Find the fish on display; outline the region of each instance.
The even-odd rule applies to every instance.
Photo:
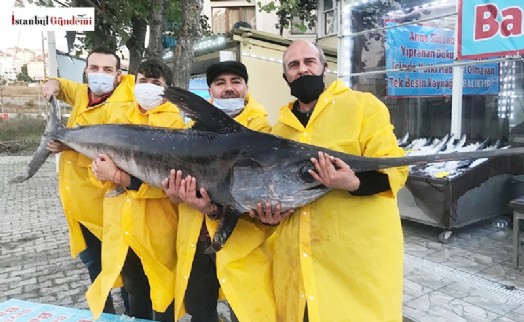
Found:
[[[472,159],[524,153],[524,148],[460,153],[443,153],[430,155],[389,158],[373,158],[347,154],[320,147],[297,142],[269,134],[253,131],[243,126],[199,96],[180,88],[172,87],[165,90],[164,96],[195,121],[193,128],[178,130],[126,124],[106,124],[66,128],[60,123],[56,99],[51,98],[51,113],[48,120],[44,137],[24,173],[11,181],[20,182],[27,180],[35,174],[50,154],[46,144],[50,140],[60,141],[72,149],[93,159],[102,153],[108,154],[117,166],[124,171],[153,186],[161,187],[161,183],[169,174],[172,168],[197,178],[198,189],[204,186],[213,202],[223,207],[223,216],[208,252],[220,250],[233,231],[240,215],[254,209],[259,202],[270,202],[273,206],[280,203],[282,211],[303,206],[326,194],[330,189],[315,181],[307,171],[315,168],[310,160],[321,151],[343,160],[356,172],[371,171],[394,167],[443,161]]]
[[[491,144],[489,137],[481,142],[476,142],[465,145],[466,139],[465,133],[459,140],[455,140],[454,135],[446,135],[441,139],[433,139],[432,143],[426,144],[431,140],[423,138],[414,140],[415,143],[409,143],[405,146],[412,146],[412,149],[405,148],[406,154],[410,156],[417,155],[425,155],[437,153],[463,152],[474,151],[481,151],[501,149],[506,149],[510,146],[503,146],[500,139]],[[424,176],[450,179],[488,160],[487,158],[477,158],[479,159],[455,160],[444,162],[424,164],[420,164],[410,167],[410,174],[416,174],[420,176]]]

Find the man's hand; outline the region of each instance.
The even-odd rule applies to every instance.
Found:
[[[311,162],[314,164],[316,171],[309,170],[310,175],[317,181],[322,183],[325,187],[346,190],[351,192],[357,190],[360,186],[360,181],[351,168],[342,160],[329,155],[323,152],[319,152],[318,160],[315,158],[311,158]]]
[[[190,206],[207,215],[217,214],[216,213],[218,209],[217,205],[212,202],[207,192],[204,188],[200,188],[199,192],[200,192],[201,197],[198,197],[197,193],[196,184],[196,178],[189,176],[181,180],[179,194],[181,199]]]
[[[261,222],[268,225],[275,225],[279,224],[282,220],[286,218],[294,212],[294,208],[281,213],[281,208],[280,204],[275,205],[274,213],[270,203],[266,203],[264,209],[262,203],[258,203],[256,209],[249,212],[250,217],[257,219]]]
[[[112,160],[107,154],[100,154],[98,158],[93,161],[92,165],[92,169],[94,174],[98,180],[103,181],[108,181],[112,182],[117,183],[119,176],[119,169]]]
[[[168,177],[162,181],[162,187],[169,199],[172,203],[177,204],[184,202],[180,197],[181,182],[183,174],[181,170],[175,171],[177,170],[172,169]]]
[[[40,90],[41,93],[48,102],[52,96],[54,95],[58,95],[60,88],[60,83],[59,81],[54,79],[50,79],[41,85]]]
[[[69,147],[63,143],[55,140],[51,140],[53,141],[48,142],[47,147],[48,150],[54,154],[59,153],[66,150],[70,150],[70,147]]]

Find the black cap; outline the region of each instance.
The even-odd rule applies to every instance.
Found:
[[[244,79],[247,84],[248,80],[248,76],[246,67],[243,63],[235,61],[225,61],[217,63],[212,65],[207,68],[206,77],[207,82],[208,86],[212,83],[214,79],[220,75],[225,73],[229,73],[240,76]]]

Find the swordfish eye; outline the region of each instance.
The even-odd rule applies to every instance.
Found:
[[[311,164],[307,165],[305,165],[300,168],[298,174],[301,180],[302,180],[306,183],[311,183],[315,182],[315,180],[308,171],[309,170],[314,170],[314,166]]]

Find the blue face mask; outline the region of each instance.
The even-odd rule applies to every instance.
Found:
[[[89,87],[92,92],[96,95],[101,95],[109,93],[114,90],[115,76],[105,74],[101,73],[87,73],[87,78]]]
[[[213,98],[213,105],[223,111],[228,115],[232,117],[238,114],[244,109],[245,105],[245,98],[223,98],[225,99],[217,98]]]

